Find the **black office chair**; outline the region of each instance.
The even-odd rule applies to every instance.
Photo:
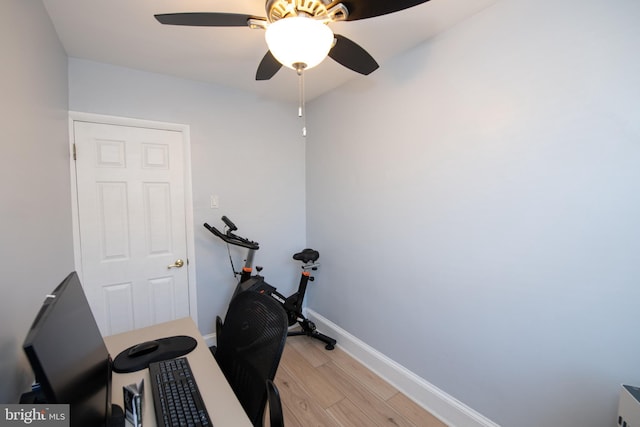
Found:
[[[269,405],[269,411],[270,427],[284,427],[284,423],[282,407],[279,392],[276,386],[272,380],[268,379],[266,382],[267,386],[267,393]]]
[[[256,427],[262,426],[267,398],[267,381],[274,378],[284,348],[288,327],[288,317],[281,304],[269,296],[251,291],[245,291],[234,297],[230,304],[224,321],[220,329],[216,350],[214,355],[220,367],[252,423]]]

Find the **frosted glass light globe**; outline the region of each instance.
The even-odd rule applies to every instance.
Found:
[[[304,64],[302,68],[307,69],[314,67],[323,61],[326,57],[333,44],[334,36],[330,28],[322,22],[311,18],[303,17],[291,17],[281,19],[272,23],[267,27],[265,35],[266,42],[273,56],[283,65],[292,69],[299,69],[298,64]]]

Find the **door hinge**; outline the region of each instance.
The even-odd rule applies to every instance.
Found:
[[[75,142],[72,146],[72,152],[73,160],[77,160],[77,156],[76,145]]]

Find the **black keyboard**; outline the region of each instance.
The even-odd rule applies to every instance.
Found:
[[[212,425],[190,367],[186,357],[150,363],[149,366],[157,426],[162,427],[189,427],[212,426]]]

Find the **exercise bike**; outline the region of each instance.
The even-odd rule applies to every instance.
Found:
[[[333,350],[336,343],[336,340],[317,331],[314,323],[303,315],[302,306],[308,283],[314,279],[310,272],[317,271],[320,264],[317,262],[320,256],[318,251],[308,248],[293,255],[293,259],[302,262],[302,270],[297,292],[288,297],[281,294],[272,286],[268,284],[260,274],[262,267],[256,265],[257,274],[253,274],[253,261],[255,253],[259,248],[259,244],[246,238],[233,234],[237,229],[234,223],[225,216],[222,216],[222,220],[225,224],[225,233],[204,222],[205,228],[228,244],[248,249],[248,254],[241,272],[236,272],[230,252],[229,257],[234,277],[241,276],[234,292],[233,297],[240,293],[248,290],[268,294],[281,303],[287,314],[289,321],[289,327],[299,323],[301,331],[289,331],[287,336],[307,336],[324,342],[326,350]]]

